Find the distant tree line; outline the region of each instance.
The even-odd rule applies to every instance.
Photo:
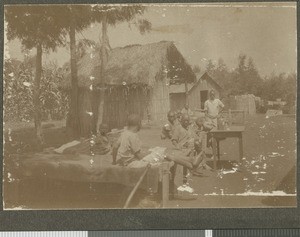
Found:
[[[296,92],[297,80],[296,73],[281,73],[277,74],[273,73],[264,77],[261,77],[252,58],[242,53],[238,58],[238,63],[236,67],[230,70],[222,58],[219,59],[217,63],[215,63],[211,60],[209,60],[206,66],[206,70],[224,89],[223,96],[226,97],[232,95],[252,94],[259,97],[263,100],[268,101],[274,101],[278,99],[287,102],[286,110],[291,110],[289,109],[295,106],[297,90]]]

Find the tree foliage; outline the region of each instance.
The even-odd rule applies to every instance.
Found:
[[[29,49],[36,48],[35,74],[34,78],[33,95],[34,120],[36,136],[41,146],[44,142],[41,126],[41,108],[40,97],[41,93],[40,88],[42,73],[42,61],[43,51],[47,51],[51,49],[54,51],[56,47],[64,44],[64,30],[59,23],[59,19],[55,15],[59,8],[59,6],[33,5],[22,5],[18,6],[8,6],[5,10],[5,18],[7,22],[7,38],[10,40],[16,38],[20,40],[25,49]]]
[[[18,61],[20,60],[11,59],[4,62],[4,121],[33,121],[34,114],[33,105],[34,72],[34,68],[30,60]],[[59,69],[56,64],[50,63],[43,66],[43,72],[41,80],[41,93],[39,98],[41,102],[41,113],[43,121],[50,120],[59,120],[65,118],[68,107],[68,97],[59,87],[62,79],[59,75]]]
[[[18,38],[26,49],[31,49],[35,47],[40,43],[44,50],[48,50],[50,49],[55,50],[58,45],[63,45],[65,41],[64,38],[64,34],[62,34],[62,29],[56,16],[57,11],[59,10],[59,6],[51,6],[51,7],[43,5],[22,5],[17,6],[7,6],[5,9],[5,19],[8,23],[7,28],[7,36],[8,40]]]
[[[294,73],[287,74],[283,73],[278,74],[272,73],[264,78],[262,78],[257,69],[254,60],[250,57],[244,54],[240,54],[238,58],[237,66],[233,70],[229,70],[223,59],[219,59],[217,64],[214,64],[212,60],[209,60],[206,69],[209,74],[218,82],[223,86],[224,92],[223,96],[250,94],[261,97],[264,101],[274,101],[278,99],[282,99],[283,101],[287,102],[287,107],[288,109],[295,106],[296,98],[296,74]]]

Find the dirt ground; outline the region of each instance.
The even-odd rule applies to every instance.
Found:
[[[221,156],[221,160],[218,171],[212,172],[206,171],[203,177],[189,176],[189,183],[198,195],[196,200],[190,201],[175,200],[169,202],[169,207],[183,207],[187,208],[200,207],[204,208],[219,207],[253,207],[276,206],[296,206],[296,125],[295,118],[291,116],[280,116],[267,118],[263,115],[255,115],[247,118],[245,122],[245,131],[243,135],[244,155],[242,163],[238,164],[238,140],[233,138],[224,140],[220,142]],[[148,131],[145,130],[141,132],[140,137],[151,146],[157,145],[157,139],[156,134],[160,131],[152,129]],[[176,180],[177,186],[182,185],[182,175],[178,174]],[[236,171],[234,170],[236,163],[240,168]],[[212,167],[212,162],[207,163]]]
[[[295,116],[280,116],[267,118],[263,115],[255,115],[247,118],[245,124],[245,131],[243,135],[244,155],[242,162],[238,165],[238,141],[234,139],[221,140],[221,161],[217,171],[204,171],[202,177],[189,176],[188,183],[194,189],[197,200],[170,200],[167,207],[172,208],[197,208],[266,207],[296,206],[296,127]],[[126,195],[131,191],[126,188],[116,185],[110,185],[61,183],[57,182],[48,186],[46,192],[44,188],[37,190],[37,187],[43,187],[44,183],[34,180],[28,182],[21,192],[22,200],[17,206],[33,209],[56,208],[99,208],[122,207]],[[9,161],[10,153],[36,151],[33,128],[29,126],[25,127],[21,125],[5,124],[5,139],[14,141],[5,145],[5,161]],[[57,122],[44,125],[45,140],[48,147],[58,147],[67,141],[63,122]],[[140,131],[139,135],[144,145],[144,149],[151,147],[164,146],[166,141],[161,141],[159,137],[160,131],[160,126],[146,126]],[[139,191],[131,207],[136,208],[145,195]],[[176,179],[176,186],[182,185],[182,169],[178,168]],[[212,161],[208,161],[208,165],[212,166]],[[13,131],[8,135],[8,128]],[[35,190],[34,196],[30,190]],[[12,190],[7,188],[3,190]]]

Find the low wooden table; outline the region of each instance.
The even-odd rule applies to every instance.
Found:
[[[218,169],[217,168],[217,159],[219,162],[220,158],[220,140],[222,140],[228,138],[238,138],[239,142],[239,161],[241,161],[243,157],[243,142],[242,133],[244,132],[245,128],[245,126],[232,126],[227,130],[214,130],[210,131],[210,134],[212,138],[212,145],[214,164],[214,170]]]

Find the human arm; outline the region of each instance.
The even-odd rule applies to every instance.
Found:
[[[175,148],[179,149],[179,135],[180,137],[179,131],[179,127],[176,127],[173,133],[171,140],[172,143]]]
[[[219,114],[223,111],[225,106],[220,99],[219,101],[218,99],[219,113]]]
[[[204,105],[204,109],[201,111],[205,113],[205,116],[209,115],[208,114],[208,101],[205,101]]]
[[[141,149],[141,142],[137,134],[133,134],[135,135],[131,136],[129,142],[131,151],[136,159],[141,160],[145,155],[146,157],[146,153]]]
[[[112,156],[113,160],[112,164],[115,165],[116,163],[117,158],[118,150],[120,146],[120,139],[118,139],[114,144],[112,150]]]

